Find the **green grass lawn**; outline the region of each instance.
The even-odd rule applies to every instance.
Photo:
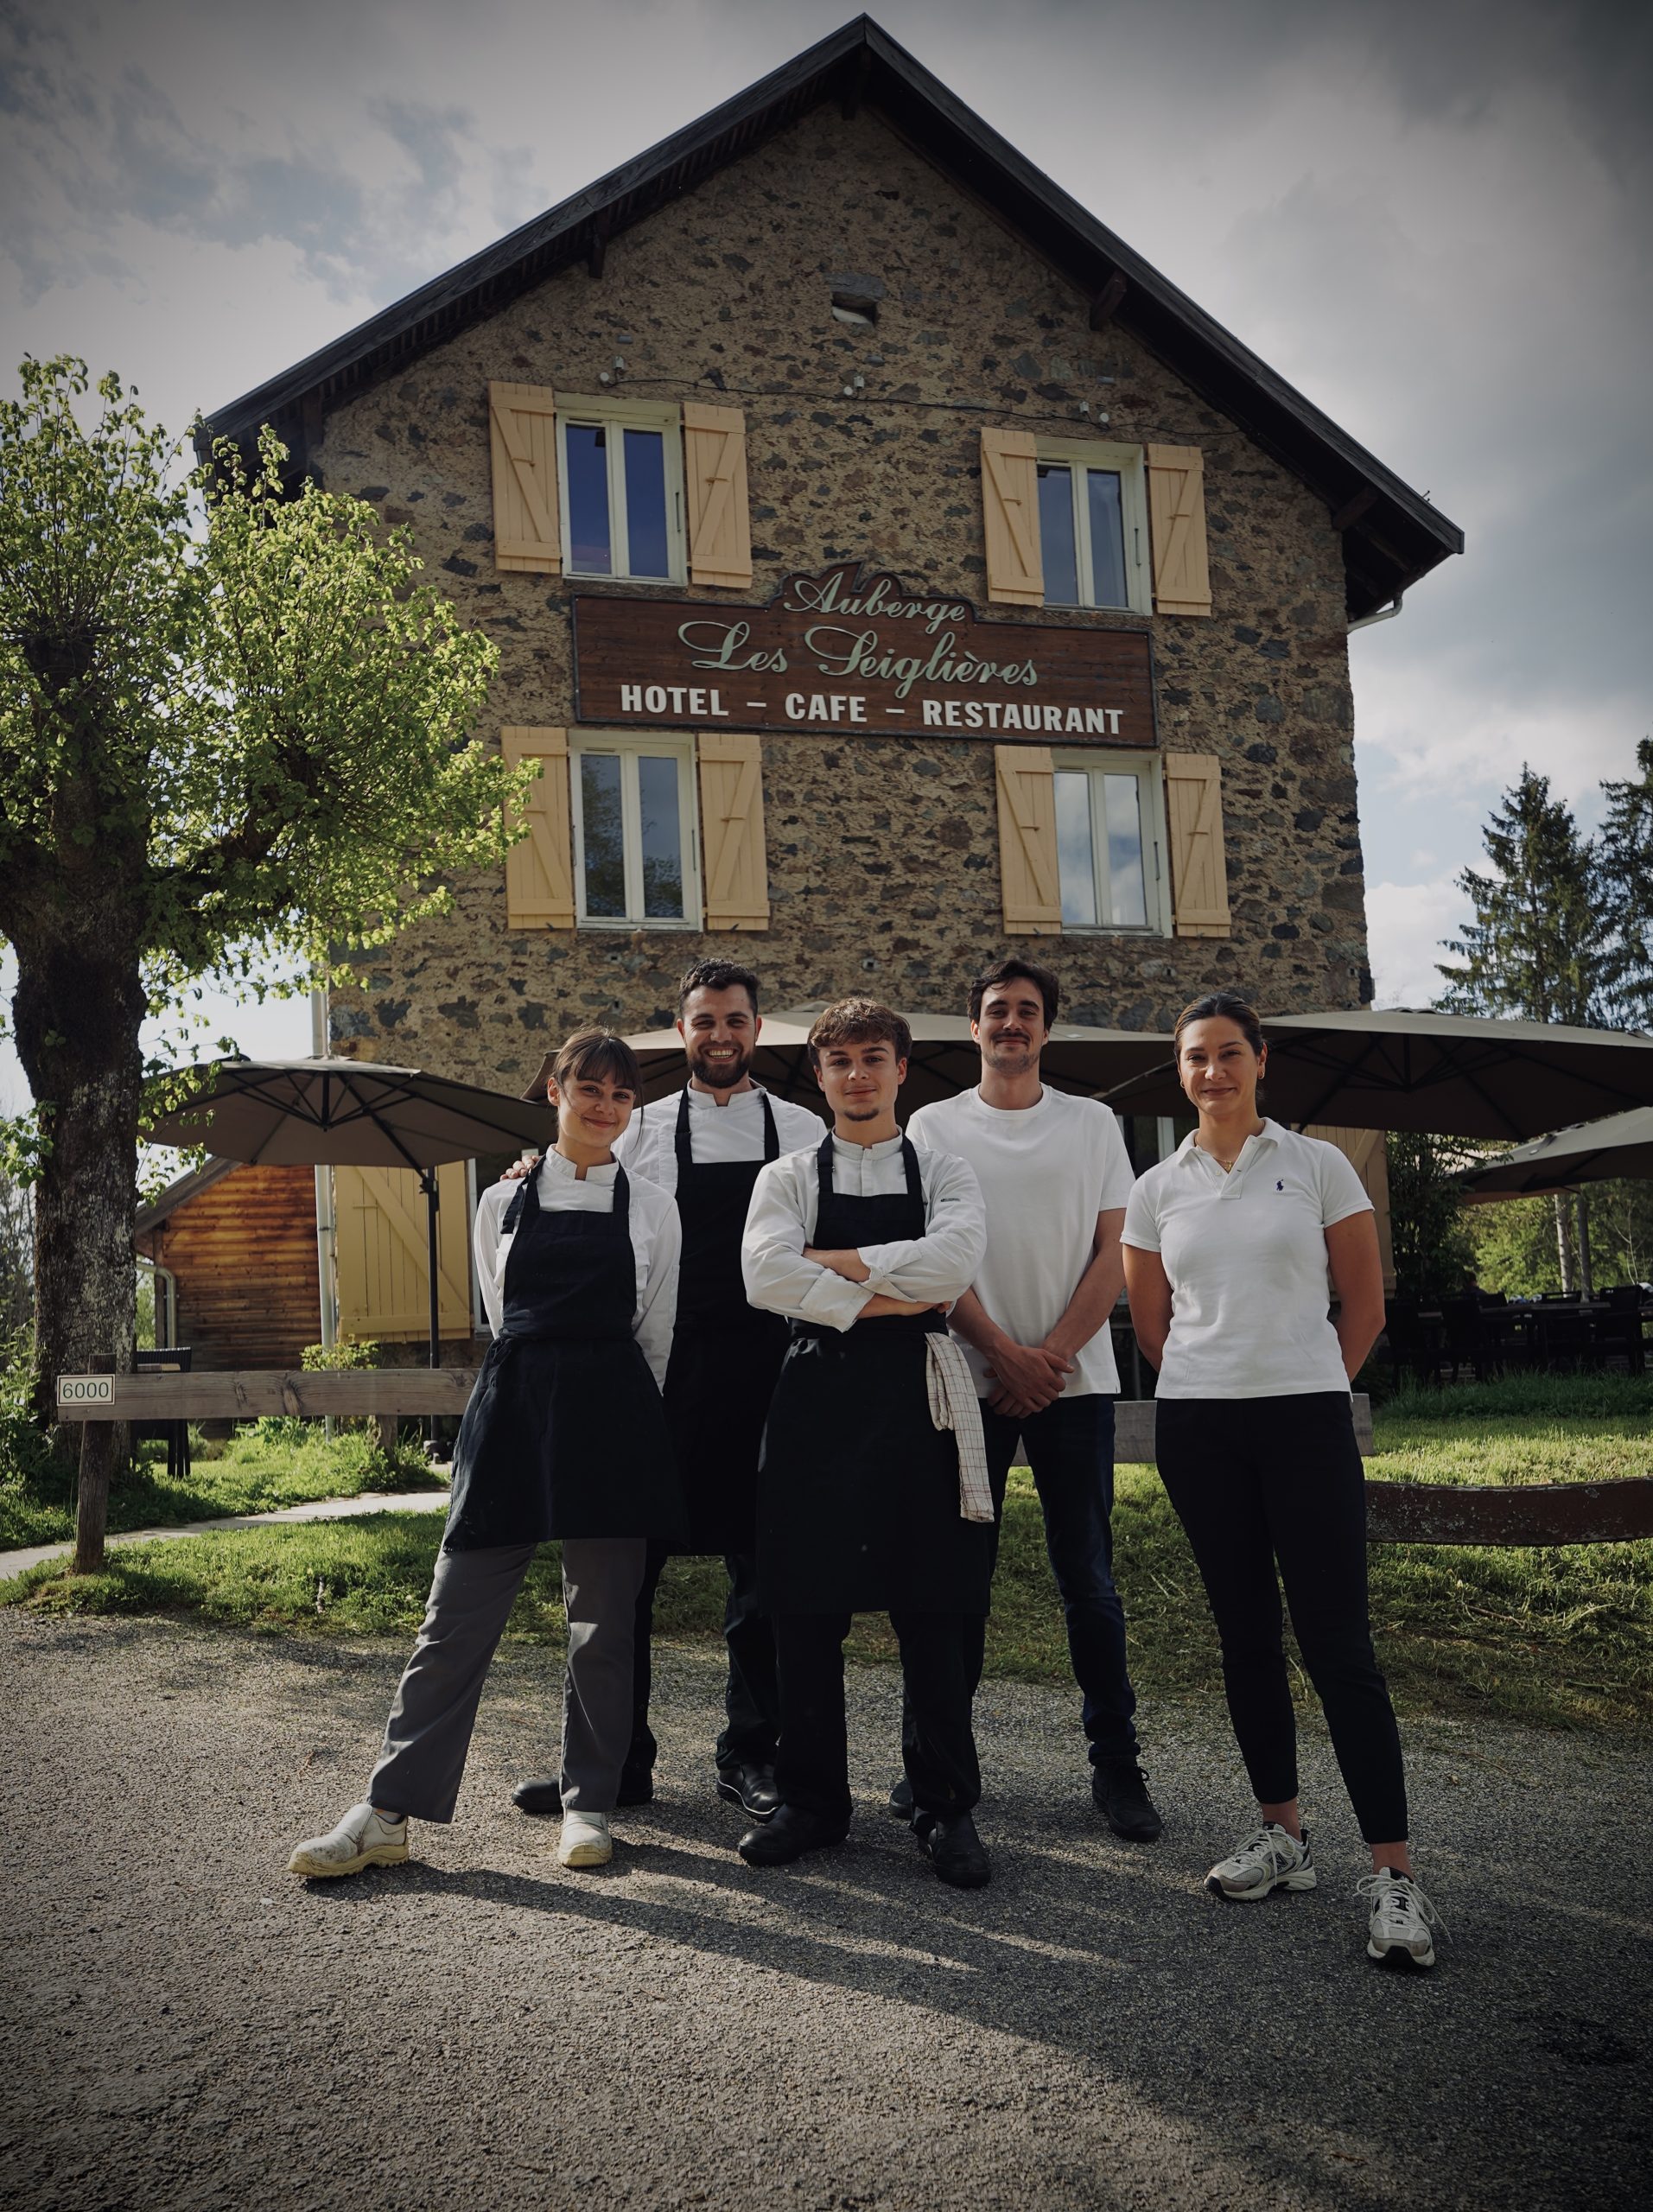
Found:
[[[163,1445],[144,1446],[139,1464],[117,1481],[110,1500],[109,1528],[114,1532],[264,1511],[325,1497],[354,1496],[372,1490],[404,1491],[433,1487],[437,1482],[417,1446],[402,1444],[391,1461],[382,1456],[371,1433],[349,1430],[327,1440],[320,1423],[276,1421],[248,1423],[226,1441],[197,1445],[188,1480],[168,1480]],[[0,1551],[71,1539],[74,1532],[71,1470],[51,1463],[30,1482],[0,1478]]]
[[[1653,1541],[1633,1544],[1537,1550],[1383,1545],[1371,1548],[1372,1599],[1380,1654],[1401,1709],[1570,1727],[1643,1730],[1653,1725]],[[346,1522],[241,1531],[111,1553],[105,1574],[77,1581],[54,1564],[0,1587],[0,1601],[43,1611],[190,1614],[245,1629],[410,1639],[420,1622],[442,1529],[434,1516],[376,1515]],[[1472,1391],[1400,1399],[1379,1413],[1373,1479],[1434,1482],[1574,1480],[1653,1473],[1653,1436],[1640,1385],[1605,1391],[1584,1382],[1549,1389],[1544,1403],[1513,1408]],[[1116,1572],[1129,1619],[1133,1672],[1145,1699],[1207,1694],[1220,1687],[1216,1644],[1192,1560],[1152,1468],[1120,1468],[1116,1516]],[[990,1674],[1056,1684],[1070,1680],[1060,1616],[1030,1478],[1021,1470],[1011,1477],[989,1645]],[[657,1625],[665,1638],[715,1640],[723,1610],[720,1562],[675,1560],[662,1582]],[[556,1640],[563,1632],[556,1548],[544,1548],[512,1618],[512,1637]],[[850,1649],[863,1658],[894,1656],[887,1624],[868,1616],[856,1622]]]

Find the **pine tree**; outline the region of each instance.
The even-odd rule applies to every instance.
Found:
[[[1612,963],[1607,993],[1612,1013],[1624,1026],[1653,1030],[1653,739],[1643,738],[1637,750],[1637,777],[1623,782],[1604,782],[1602,788],[1608,809],[1598,847],[1598,887],[1604,917],[1612,934]]]
[[[1475,918],[1445,947],[1459,959],[1437,964],[1449,988],[1437,1002],[1444,1011],[1578,1026],[1608,1026],[1610,993],[1617,963],[1612,925],[1598,895],[1596,849],[1581,836],[1565,801],[1551,798],[1549,781],[1523,764],[1520,782],[1505,794],[1484,829],[1484,847],[1496,873],[1485,875],[1466,868],[1457,885],[1472,903]],[[1557,1242],[1563,1287],[1573,1287],[1574,1239],[1567,1233],[1573,1203],[1558,1195],[1554,1204]],[[1576,1211],[1580,1271],[1588,1287],[1587,1223],[1581,1205]]]

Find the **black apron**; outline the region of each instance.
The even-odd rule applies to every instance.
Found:
[[[984,1614],[989,1611],[992,1528],[961,1518],[957,1445],[951,1431],[938,1431],[930,1413],[925,1338],[947,1327],[944,1315],[935,1312],[858,1321],[847,1332],[796,1320],[765,1433],[759,1482],[759,1588],[760,1606],[769,1614],[898,1611]],[[905,1195],[840,1198],[833,1188],[833,1138],[830,1133],[817,1153],[820,1202],[812,1243],[821,1249],[854,1249],[925,1236],[925,1214],[917,1155],[909,1140],[902,1138]]]
[[[676,1122],[677,1202],[683,1238],[675,1332],[663,1395],[683,1488],[690,1530],[683,1549],[690,1553],[750,1553],[754,1548],[758,1460],[765,1421],[789,1340],[785,1318],[753,1308],[746,1300],[740,1249],[750,1198],[761,1166],[779,1157],[779,1144],[770,1097],[760,1092],[765,1144],[761,1160],[696,1164],[692,1160],[690,1108],[685,1089]]]
[[[525,1179],[505,1217],[518,1224],[505,1261],[501,1332],[490,1344],[461,1423],[454,1458],[453,1493],[443,1548],[454,1551],[534,1543],[550,1538],[676,1538],[683,1529],[682,1501],[661,1395],[632,1328],[637,1294],[627,1178],[622,1166],[616,1172],[612,1212],[546,1211],[539,1205],[537,1170]]]

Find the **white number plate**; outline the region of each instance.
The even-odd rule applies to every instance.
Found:
[[[111,1375],[92,1376],[59,1376],[57,1382],[57,1402],[60,1406],[113,1404],[115,1377]]]

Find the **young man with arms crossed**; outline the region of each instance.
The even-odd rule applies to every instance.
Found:
[[[991,1870],[970,1817],[981,1791],[970,1712],[991,1569],[992,1508],[973,1383],[945,1329],[945,1308],[978,1274],[984,1235],[980,1193],[970,1166],[938,1148],[920,1156],[898,1125],[894,1109],[912,1040],[903,1018],[872,1000],[851,999],[825,1009],[810,1032],[810,1055],[835,1122],[819,1147],[767,1164],[757,1177],[741,1253],[751,1302],[790,1319],[792,1340],[770,1409],[759,1478],[759,1599],[773,1622],[782,1715],[775,1776],[781,1802],[772,1821],[741,1838],[741,1855],[753,1866],[779,1865],[842,1840],[851,1819],[842,1647],[855,1611],[887,1611],[900,1643],[906,1704],[902,1754],[915,1805],[912,1826],[942,1879],[964,1888],[986,1884]]]
[[[1043,1513],[1049,1559],[1061,1594],[1074,1675],[1081,1690],[1094,1802],[1118,1836],[1152,1842],[1163,1830],[1139,1766],[1122,1611],[1112,1577],[1113,1406],[1120,1387],[1108,1321],[1123,1283],[1120,1237],[1134,1177],[1116,1118],[1101,1102],[1059,1093],[1040,1083],[1039,1057],[1059,1007],[1059,983],[1048,969],[1014,957],[991,967],[971,985],[968,1008],[982,1066],[979,1088],[917,1110],[908,1127],[913,1142],[968,1160],[981,1185],[988,1226],[985,1255],[970,1289],[954,1305],[950,1325],[963,1347],[979,1389],[995,1513],[1000,1513],[1019,1435],[1025,1442]],[[972,1683],[980,1680],[984,1623],[976,1623]],[[891,1808],[906,1815],[912,1807],[898,1784]]]
[[[725,1628],[728,1656],[727,1725],[715,1749],[718,1794],[763,1821],[777,1806],[772,1774],[779,1720],[772,1632],[757,1605],[754,1520],[758,1459],[764,1422],[789,1337],[784,1321],[748,1304],[741,1277],[741,1245],[751,1192],[763,1163],[819,1141],[823,1125],[815,1111],[772,1096],[752,1080],[751,1064],[760,1030],[758,978],[749,969],[728,961],[705,961],[690,969],[680,983],[677,1030],[683,1041],[690,1080],[678,1096],[638,1113],[616,1146],[616,1159],[675,1198],[683,1237],[676,1324],[663,1393],[690,1519],[688,1539],[680,1545],[651,1544],[636,1608],[633,1733],[620,1780],[620,1804],[649,1801],[657,1747],[648,1720],[653,1599],[666,1560],[673,1553],[722,1554],[729,1577]],[[522,1783],[512,1795],[524,1811],[553,1814],[561,1808],[556,1782],[542,1779]]]

